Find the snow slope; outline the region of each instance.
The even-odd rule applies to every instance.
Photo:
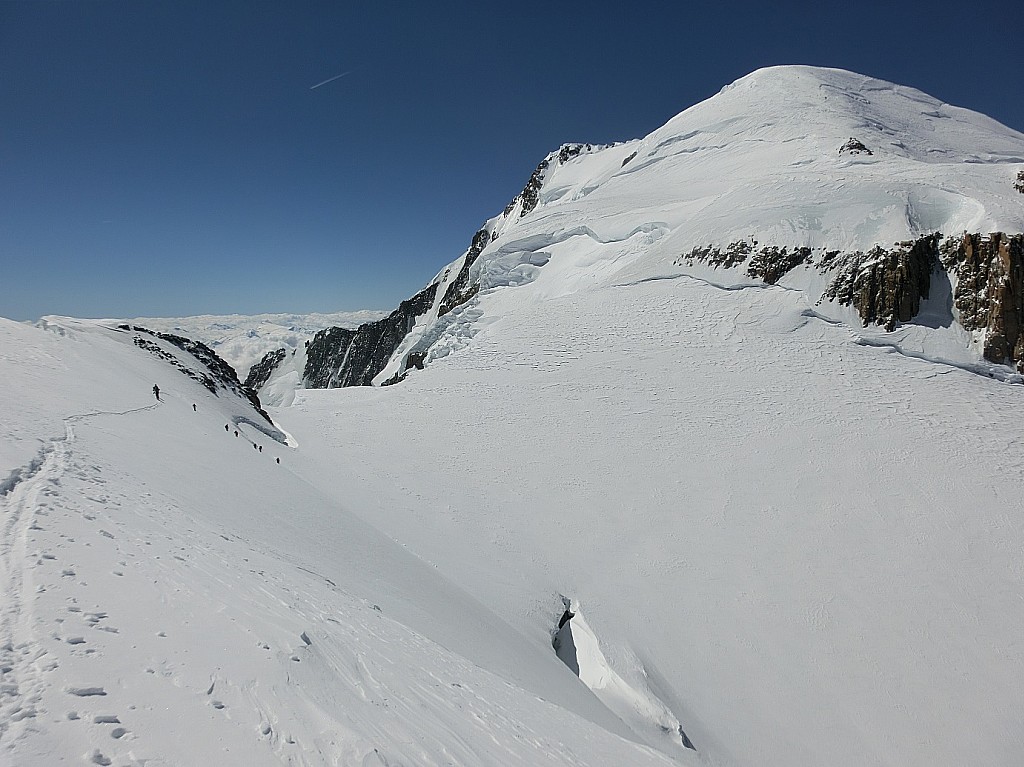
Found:
[[[950,366],[860,344],[857,332],[817,317],[801,293],[776,286],[727,291],[686,276],[624,284],[521,304],[516,291],[496,292],[487,306],[493,320],[463,349],[435,362],[397,386],[299,392],[294,406],[277,413],[320,468],[307,478],[332,494],[345,493],[352,507],[507,619],[543,643],[566,596],[585,615],[584,652],[596,641],[602,657],[580,676],[607,680],[595,693],[625,718],[626,699],[654,731],[664,705],[709,765],[1014,765],[1024,747],[1024,650],[1020,601],[1024,588],[1024,475],[1021,389]],[[622,682],[634,692],[615,695]]]
[[[595,764],[606,758],[625,764],[668,764],[668,759],[627,739],[630,731],[595,700],[543,642],[538,646],[459,586],[349,512],[343,499],[325,495],[301,479],[299,468],[308,459],[269,424],[257,429],[258,416],[245,401],[213,394],[119,332],[90,321],[50,320],[48,331],[0,321],[1,374],[11,383],[0,395],[4,449],[0,564],[0,762],[13,765],[92,764]],[[163,403],[152,400],[152,381],[161,383]]]

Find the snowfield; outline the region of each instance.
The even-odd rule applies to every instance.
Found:
[[[50,331],[0,322],[3,375],[18,386],[4,389],[0,426],[20,439],[3,456],[0,657],[0,754],[9,765],[51,765],[61,761],[101,764],[596,764],[607,758],[622,764],[669,764],[669,758],[636,743],[628,728],[606,710],[557,658],[548,642],[537,643],[458,585],[301,477],[305,453],[251,426],[260,417],[239,399],[216,396],[132,342],[132,334],[107,329],[97,322],[50,320]],[[153,400],[150,381],[161,383],[163,403]]]
[[[393,375],[411,350],[425,351],[427,364],[396,386],[307,391],[293,366],[269,382],[272,424],[230,391],[210,391],[183,371],[203,372],[186,351],[101,321],[48,318],[36,328],[0,320],[0,762],[33,767],[56,765],[706,765],[710,767],[1017,764],[1024,749],[1024,442],[1019,374],[979,359],[976,340],[954,321],[949,284],[937,279],[917,319],[888,332],[821,298],[822,276],[801,266],[775,285],[679,258],[693,247],[749,236],[765,242],[860,249],[941,229],[1024,230],[1024,199],[1009,184],[1024,161],[1024,135],[911,90],[833,70],[793,67],[755,72],[640,141],[586,151],[548,169],[536,209],[521,218],[517,207],[487,223],[497,233],[472,267],[480,293],[441,317],[436,305],[418,322],[381,377]],[[854,135],[874,154],[842,157],[836,150]],[[461,270],[461,258],[439,273],[439,298]]]

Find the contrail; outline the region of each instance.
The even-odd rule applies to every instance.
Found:
[[[350,74],[356,70],[350,70],[334,76],[312,86],[308,89],[313,90],[336,80],[340,78]]]

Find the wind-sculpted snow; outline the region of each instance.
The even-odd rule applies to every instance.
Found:
[[[684,729],[668,707],[645,685],[637,687],[625,681],[611,666],[601,649],[599,639],[587,623],[579,606],[563,597],[565,609],[551,643],[557,655],[608,708],[638,731],[650,730],[659,737],[669,733],[678,734],[681,745],[692,750],[696,749],[685,733]],[[639,660],[633,657],[633,666],[639,669],[639,678],[646,680],[648,673]]]
[[[560,231],[501,241],[485,261],[479,261],[468,272],[468,281],[475,286],[473,298],[479,293],[485,295],[504,288],[519,287],[533,283],[558,250],[581,248],[575,241],[583,239],[583,249],[592,249],[596,260],[602,256],[602,246],[620,246],[626,243],[642,248],[655,241],[665,230],[663,223],[649,222],[633,228],[629,232],[599,234],[588,226],[571,227]],[[464,347],[488,321],[477,301],[469,300],[453,310],[413,329],[396,351],[395,359],[416,360],[424,364]],[[594,268],[588,271],[580,270],[578,278],[591,282],[594,275]],[[402,369],[407,371],[411,366],[406,362]]]

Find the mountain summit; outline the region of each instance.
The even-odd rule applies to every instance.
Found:
[[[526,302],[631,280],[686,274],[731,283],[756,281],[803,290],[809,305],[829,319],[891,331],[907,325],[931,325],[936,333],[902,332],[898,344],[909,353],[927,353],[1001,377],[1024,372],[1024,311],[1020,303],[1024,265],[1024,135],[982,115],[943,103],[917,90],[841,70],[799,66],[761,68],[723,88],[717,95],[684,111],[642,139],[605,147],[568,143],[542,160],[519,195],[475,234],[467,251],[439,272],[429,285],[387,318],[354,331],[326,330],[307,346],[308,355],[288,359],[288,379],[312,388],[391,382],[463,345],[475,332],[476,319],[494,312],[494,291],[531,284],[515,298]],[[279,400],[274,383],[285,371],[269,372],[269,397]]]

